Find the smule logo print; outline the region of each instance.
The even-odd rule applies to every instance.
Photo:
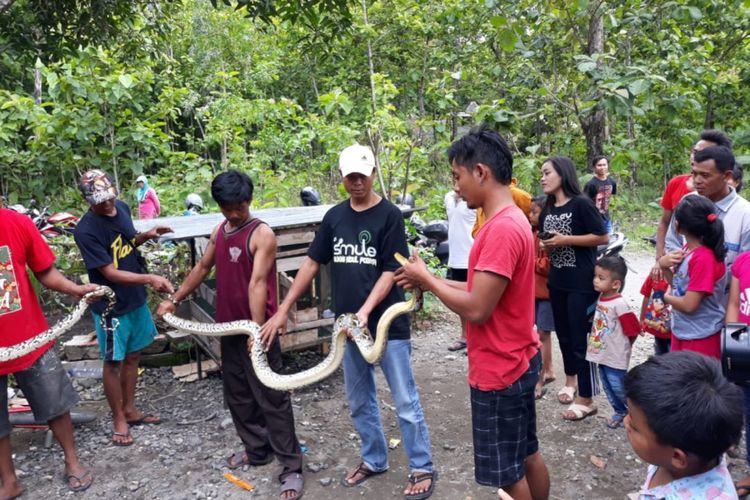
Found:
[[[365,247],[372,239],[371,233],[367,230],[364,230],[359,233],[358,237],[358,241],[361,242],[363,247]]]
[[[357,244],[346,243],[342,237],[334,237],[333,248],[333,262],[337,263],[365,265],[377,266],[377,248],[368,245],[372,240],[372,234],[367,230],[363,230],[357,236]]]
[[[22,309],[22,306],[18,289],[18,284],[15,275],[10,249],[7,245],[0,247],[0,315],[11,313]]]
[[[572,213],[565,213],[558,215],[550,214],[545,218],[544,225],[544,231],[558,233],[562,235],[572,235]],[[574,249],[570,246],[552,248],[550,252],[550,264],[556,268],[571,267],[576,267],[576,261]]]

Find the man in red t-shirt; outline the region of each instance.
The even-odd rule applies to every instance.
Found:
[[[481,126],[455,142],[448,150],[456,193],[465,199],[469,208],[482,208],[488,220],[477,234],[470,254],[467,283],[449,281],[431,275],[423,261],[415,253],[407,264],[397,271],[395,278],[400,286],[417,287],[433,293],[449,308],[467,320],[467,344],[474,444],[475,478],[478,483],[502,488],[515,499],[546,498],[549,494],[549,474],[538,448],[534,391],[541,367],[538,336],[534,330],[534,268],[535,252],[530,225],[522,212],[515,206],[510,190],[512,174],[512,155],[505,141],[496,132]]]
[[[660,203],[663,208],[663,212],[658,225],[656,239],[656,261],[665,254],[665,239],[674,210],[684,195],[693,191],[692,174],[681,174],[670,179],[664,192]],[[695,153],[708,147],[722,145],[731,148],[732,141],[723,132],[716,130],[705,130],[701,133],[699,141],[695,144],[690,153],[690,164],[692,168]],[[657,262],[652,271],[655,280],[661,279],[661,269]]]
[[[76,452],[70,410],[79,400],[52,347],[53,341],[24,356],[0,364],[0,449],[0,498],[14,498],[24,492],[16,476],[11,454],[10,436],[11,428],[7,408],[7,374],[14,374],[38,421],[47,421],[63,450],[65,462],[64,476],[71,491],[83,491],[91,485],[93,477],[80,463]],[[54,266],[55,257],[31,220],[26,216],[0,207],[0,319],[0,346],[9,347],[25,341],[47,330],[48,326],[26,270],[27,265],[42,285],[50,289],[80,298],[85,294],[97,289],[97,285],[77,285],[64,277]]]

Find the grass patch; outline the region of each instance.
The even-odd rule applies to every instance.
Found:
[[[662,192],[660,188],[645,186],[638,186],[634,188],[624,186],[612,200],[611,214],[615,225],[615,230],[624,232],[629,241],[629,247],[638,251],[655,252],[654,247],[644,239],[655,234],[663,210],[659,204]]]

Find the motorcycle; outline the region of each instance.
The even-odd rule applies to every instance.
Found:
[[[78,222],[79,218],[70,213],[66,212],[49,213],[49,204],[45,205],[41,209],[37,209],[37,200],[31,199],[28,204],[28,208],[20,204],[15,204],[8,207],[10,209],[30,217],[37,228],[45,237],[55,237],[64,234],[72,234]]]
[[[605,245],[601,245],[597,247],[597,260],[603,257],[617,255],[622,251],[629,241],[627,237],[621,232],[615,232],[609,235],[609,242]]]
[[[413,215],[408,219],[415,231],[414,235],[409,236],[408,241],[414,246],[430,249],[435,257],[439,260],[442,265],[447,265],[449,255],[448,232],[448,222],[444,220],[437,220],[426,223],[415,215]]]

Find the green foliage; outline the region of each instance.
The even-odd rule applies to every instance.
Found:
[[[749,153],[750,19],[747,2],[706,0],[595,2],[537,1],[487,2],[397,0],[356,4],[339,0],[264,2],[253,0],[154,2],[46,2],[15,0],[0,21],[0,192],[13,202],[52,197],[53,206],[81,211],[86,208],[76,190],[76,179],[86,169],[99,166],[115,175],[127,202],[133,204],[134,177],[145,173],[161,197],[164,215],[180,214],[186,194],[196,192],[209,202],[209,184],[215,174],[230,167],[248,172],[255,182],[257,207],[296,205],[300,188],[312,184],[328,204],[342,199],[337,169],[338,151],[356,141],[371,146],[378,156],[384,194],[391,198],[404,191],[414,193],[427,219],[443,217],[442,196],[452,186],[444,149],[471,126],[485,121],[504,133],[513,151],[519,186],[535,194],[541,160],[554,153],[572,157],[584,175],[592,151],[604,151],[621,186],[645,185],[657,192],[670,176],[686,169],[687,152],[701,127],[718,127],[731,132],[740,157]],[[592,49],[594,19],[602,19],[602,49]],[[601,144],[587,126],[596,119],[603,124]],[[635,207],[624,196],[616,201],[618,211]],[[35,76],[41,84],[41,94],[33,93]]]

